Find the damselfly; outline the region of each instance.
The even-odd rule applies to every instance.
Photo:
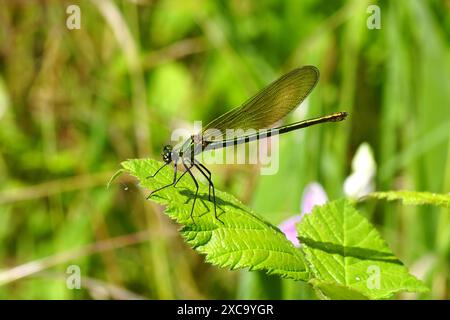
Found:
[[[190,216],[193,221],[193,212],[198,194],[199,185],[191,170],[194,166],[206,179],[209,185],[209,192],[208,199],[211,200],[211,189],[214,203],[214,213],[217,220],[221,221],[217,215],[215,189],[211,177],[211,172],[194,157],[201,152],[249,142],[326,122],[335,122],[345,120],[347,112],[339,112],[325,116],[302,121],[280,127],[274,128],[274,124],[300,105],[302,101],[306,98],[318,82],[319,72],[315,66],[305,66],[293,70],[276,80],[240,106],[233,109],[209,123],[200,133],[193,135],[180,147],[174,148],[170,145],[166,145],[163,149],[162,157],[165,164],[149,177],[155,177],[158,172],[167,165],[173,162],[174,172],[173,179],[171,183],[153,191],[148,195],[147,199],[160,190],[177,184],[186,173],[190,175],[196,187]],[[242,132],[248,129],[263,129],[251,134],[237,134],[230,136],[230,129],[242,129],[233,132]],[[177,167],[180,162],[185,170],[177,180]]]

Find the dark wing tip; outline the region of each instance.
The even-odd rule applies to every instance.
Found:
[[[310,65],[307,65],[303,66],[299,68],[295,69],[296,70],[307,70],[311,71],[316,74],[317,80],[320,76],[320,72],[319,70],[316,66]]]
[[[285,76],[296,73],[304,73],[309,71],[310,72],[314,74],[318,79],[320,75],[320,73],[319,69],[315,66],[311,65],[305,65],[305,66],[294,68],[296,69],[293,69],[285,75]]]

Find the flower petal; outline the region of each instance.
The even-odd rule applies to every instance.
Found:
[[[301,214],[303,215],[311,212],[315,205],[321,205],[325,204],[328,200],[327,194],[321,185],[316,182],[314,182],[307,185],[304,191],[303,196],[301,207]]]
[[[297,234],[296,225],[301,219],[301,215],[295,215],[285,220],[279,225],[279,229],[285,234],[286,238],[294,244],[294,246],[299,247],[300,245],[299,241],[297,238]]]

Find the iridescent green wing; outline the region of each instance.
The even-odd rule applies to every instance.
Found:
[[[305,66],[293,70],[276,80],[240,106],[231,110],[208,124],[202,131],[203,139],[207,141],[216,141],[224,138],[208,129],[214,129],[219,130],[224,136],[226,129],[242,129],[244,130],[253,129],[257,130],[272,127],[277,121],[281,119],[298,106],[305,99],[315,86],[319,77],[319,72],[317,68],[313,66]],[[239,132],[234,135],[227,135],[227,139],[239,137]]]

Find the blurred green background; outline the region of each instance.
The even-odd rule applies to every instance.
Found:
[[[126,158],[160,157],[161,147],[169,141],[172,130],[182,127],[191,128],[194,120],[208,121],[239,104],[268,83],[295,67],[310,64],[319,67],[322,76],[306,105],[290,116],[290,121],[346,110],[351,116],[340,125],[321,125],[280,138],[280,170],[276,176],[260,176],[258,167],[247,165],[210,166],[217,187],[234,194],[275,224],[299,212],[303,188],[314,180],[322,184],[331,200],[344,196],[342,184],[351,171],[351,160],[360,143],[369,142],[377,163],[376,190],[402,189],[446,193],[450,192],[450,0],[334,1],[320,0],[214,1],[125,0],[71,1],[0,1],[0,299],[144,298],[148,299],[259,298],[298,299],[316,298],[308,285],[248,271],[229,271],[210,266],[178,237],[177,226],[162,213],[163,208],[144,200],[144,194],[129,177],[123,177],[108,190],[105,184]],[[429,207],[404,207],[397,203],[369,202],[359,208],[376,225],[398,257],[432,289],[427,294],[399,294],[397,298],[449,299],[450,217],[448,210]],[[68,266],[79,265],[83,281],[81,290],[69,290],[66,285]],[[68,30],[66,8],[73,3],[81,8],[81,30]],[[367,29],[368,5],[377,4],[381,9],[381,29]]]

